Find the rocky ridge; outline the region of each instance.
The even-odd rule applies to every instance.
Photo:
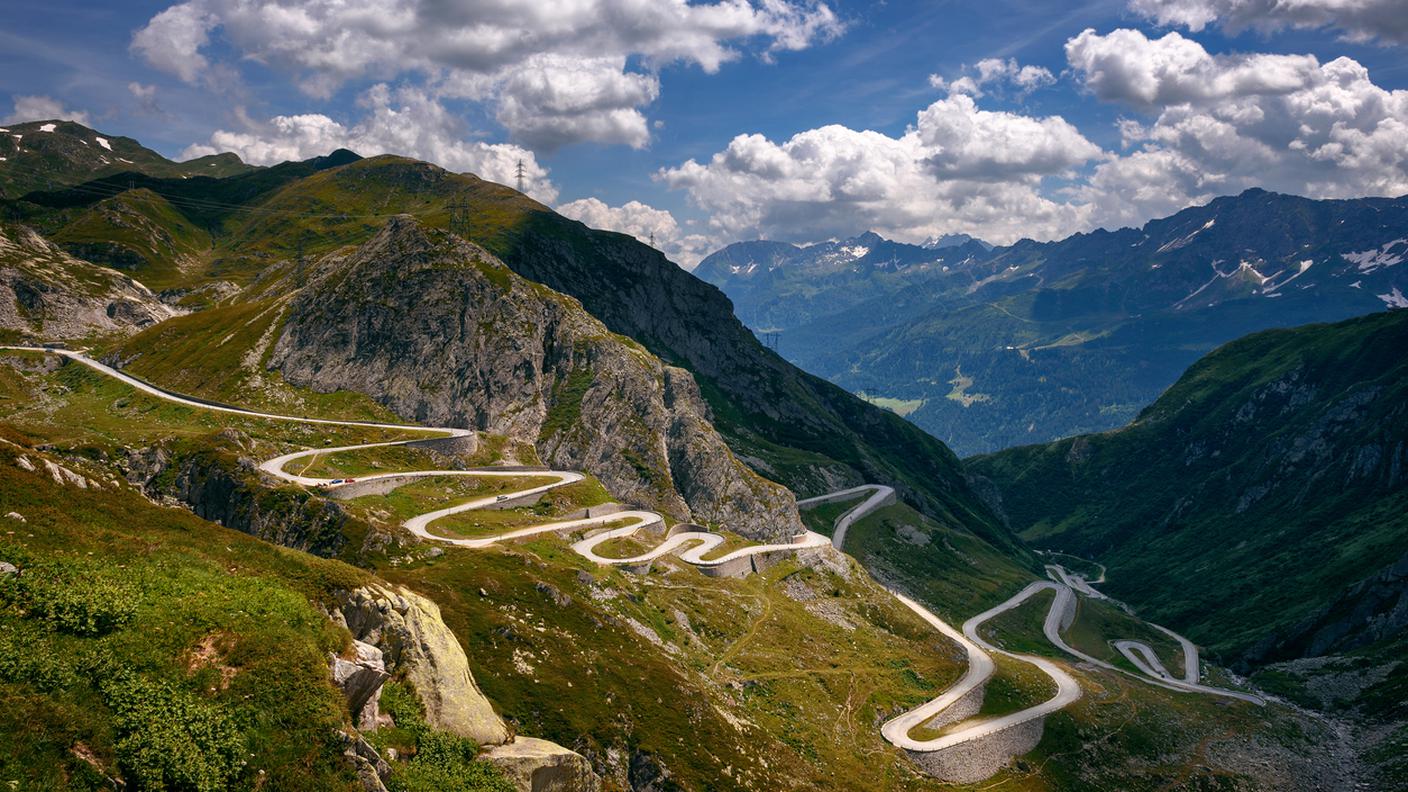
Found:
[[[375,238],[349,254],[326,257],[293,302],[267,362],[291,383],[323,392],[344,389],[365,392],[409,420],[490,431],[533,446],[546,464],[593,473],[617,497],[690,521],[720,524],[756,539],[784,539],[802,531],[793,496],[785,488],[761,478],[736,459],[712,426],[710,413],[690,372],[666,365],[629,339],[612,334],[573,299],[519,277],[482,248],[404,217],[393,219]]]

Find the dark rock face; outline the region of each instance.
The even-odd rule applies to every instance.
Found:
[[[1408,627],[1408,553],[1394,563],[1382,569],[1378,573],[1347,588],[1332,602],[1324,606],[1315,615],[1283,633],[1268,638],[1248,652],[1245,661],[1252,665],[1288,658],[1321,656],[1354,650],[1403,633]]]
[[[190,449],[156,446],[131,453],[127,461],[129,482],[141,486],[149,497],[176,501],[185,505],[200,517],[273,543],[325,557],[337,556],[347,543],[349,516],[336,504],[301,490],[274,490],[261,485],[252,461],[214,447]]]
[[[501,245],[504,261],[517,273],[575,297],[610,330],[632,337],[667,362],[690,370],[715,413],[714,425],[754,469],[806,496],[867,482],[893,484],[907,500],[932,515],[941,515],[998,546],[1020,553],[1017,544],[968,487],[958,460],[945,445],[906,420],[798,368],[767,348],[733,314],[733,306],[721,291],[669,262],[658,252],[622,234],[586,231],[581,225],[544,211],[530,218],[516,233],[512,245]]]
[[[424,228],[410,218],[397,218],[372,240],[345,258],[325,260],[308,287],[292,301],[282,335],[274,346],[268,363],[294,384],[322,391],[346,389],[367,393],[407,419],[495,432],[533,446],[545,463],[593,473],[618,497],[689,520],[722,524],[754,538],[781,538],[802,530],[790,492],[758,476],[734,458],[712,425],[710,414],[690,373],[666,365],[634,342],[610,332],[573,299],[522,279],[484,250],[443,232]]]

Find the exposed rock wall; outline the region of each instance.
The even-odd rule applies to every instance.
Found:
[[[629,339],[610,333],[575,300],[520,278],[482,249],[405,217],[392,220],[378,236],[345,258],[326,258],[310,284],[292,303],[282,332],[268,362],[294,384],[322,391],[346,389],[368,393],[407,419],[492,431],[535,445],[541,458],[554,466],[588,470],[621,499],[687,519],[723,524],[753,538],[777,539],[801,531],[794,500],[789,491],[756,475],[732,455],[712,425],[709,413],[689,372],[668,367]]]
[[[72,257],[29,228],[0,224],[0,329],[16,331],[45,340],[76,339],[99,333],[132,332],[175,315],[177,311],[161,303],[157,296],[139,282],[114,270]]]
[[[435,603],[408,590],[377,585],[369,585],[347,593],[339,602],[332,618],[346,626],[355,639],[381,649],[388,673],[403,673],[414,687],[426,709],[427,722],[433,726],[471,739],[484,746],[503,744],[510,739],[508,730],[474,680],[467,656],[454,635],[445,624]]]
[[[1044,728],[1044,718],[1037,718],[1002,730],[983,738],[963,743],[941,751],[927,752],[905,752],[929,774],[949,783],[970,784],[988,779],[1015,757],[1033,751],[1040,741]]]
[[[131,452],[126,460],[127,478],[153,499],[179,502],[203,518],[273,543],[325,557],[334,557],[347,545],[350,517],[340,506],[306,491],[290,489],[271,489],[261,485],[255,462],[233,450],[208,446],[189,448],[178,444],[163,444]],[[238,434],[226,431],[223,438],[238,446]]]

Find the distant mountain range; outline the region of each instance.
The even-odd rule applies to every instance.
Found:
[[[742,320],[800,366],[906,416],[965,455],[1122,426],[1161,393],[1200,355],[1229,340],[1263,329],[1337,320],[1408,304],[1408,204],[1408,198],[1317,201],[1255,189],[1133,228],[1090,232],[1047,244],[1027,240],[995,249],[973,239],[934,246],[905,245],[870,234],[804,247],[765,241],[736,243],[704,259],[694,274],[726,291]]]

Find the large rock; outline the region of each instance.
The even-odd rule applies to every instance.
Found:
[[[350,712],[359,729],[368,730],[375,728],[379,711],[379,702],[382,685],[389,676],[386,672],[382,651],[374,646],[359,640],[353,640],[355,655],[351,660],[335,655],[330,660],[332,678],[346,698]]]
[[[470,670],[468,658],[455,636],[443,622],[438,606],[433,602],[405,589],[370,585],[347,593],[333,614],[334,619],[344,624],[356,639],[381,649],[388,673],[403,673],[415,688],[425,707],[427,720],[432,726],[469,738],[482,745],[500,745],[509,739],[508,729],[478,687]]]
[[[752,538],[780,540],[803,530],[790,491],[757,475],[731,454],[716,429],[691,374],[669,366],[627,338],[612,334],[571,298],[522,279],[481,248],[403,216],[392,220],[374,239],[344,258],[327,257],[311,283],[292,301],[283,330],[267,362],[293,384],[321,391],[352,390],[368,393],[400,415],[423,422],[477,429],[507,435],[534,448],[547,464],[594,473],[619,499],[670,513],[680,520],[722,524]]]
[[[594,773],[589,762],[578,753],[546,740],[520,736],[510,743],[494,747],[484,757],[499,768],[510,781],[522,792],[597,792],[601,784],[600,778]]]

